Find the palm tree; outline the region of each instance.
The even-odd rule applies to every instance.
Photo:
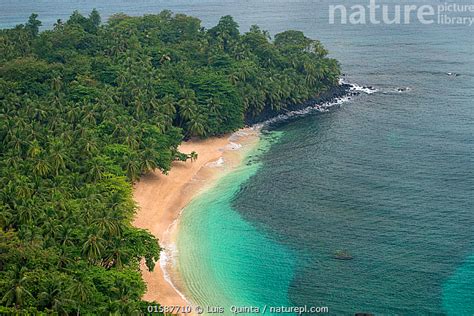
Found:
[[[137,89],[136,94],[136,96],[133,102],[134,106],[135,116],[137,119],[142,117],[146,109],[148,103],[146,99],[145,92],[139,89]]]
[[[237,84],[239,80],[239,76],[235,73],[232,73],[228,75],[229,81],[234,85],[236,85]]]
[[[62,225],[58,224],[57,222],[50,218],[49,218],[45,220],[42,226],[43,235],[48,243],[49,245],[53,245],[55,241],[57,235],[58,235],[60,228],[62,228]]]
[[[11,139],[10,141],[7,145],[8,147],[13,149],[16,153],[21,153],[23,145],[25,143],[19,133],[17,133],[11,137],[9,138]]]
[[[157,167],[155,153],[154,151],[150,149],[146,149],[143,154],[141,161],[142,161],[141,166],[141,170],[145,171],[143,172],[151,171],[155,170],[158,166]]]
[[[55,311],[59,314],[66,315],[68,314],[68,307],[70,308],[76,302],[71,299],[66,297],[66,294],[63,288],[63,282],[59,281],[51,283],[39,293],[38,298],[42,305],[51,309]]]
[[[252,77],[252,68],[255,66],[251,64],[250,65],[246,64],[244,64],[244,66],[238,69],[236,73],[236,77],[237,76],[239,81],[245,81],[250,78]]]
[[[96,152],[98,148],[97,144],[93,140],[87,139],[86,139],[83,147],[85,151],[88,155],[91,155]]]
[[[173,117],[176,113],[176,104],[174,99],[172,95],[166,95],[165,97],[160,100],[160,108],[161,112],[171,117]]]
[[[73,232],[74,232],[73,229],[68,226],[63,227],[62,225],[61,230],[59,233],[59,240],[61,241],[61,245],[64,246],[72,246],[74,245]]]
[[[114,218],[107,213],[103,212],[101,216],[94,221],[93,222],[94,228],[98,233],[99,231],[100,235],[111,237],[116,237],[121,235],[122,228],[119,222]]]
[[[62,143],[57,140],[54,140],[49,143],[51,143],[50,152],[50,161],[53,168],[55,172],[55,175],[58,175],[60,171],[66,169],[66,165],[65,161],[67,160],[67,157],[64,149]]]
[[[105,240],[102,238],[96,235],[92,234],[90,234],[87,239],[84,243],[82,248],[82,252],[90,261],[94,261],[100,258],[102,253],[104,249]]]
[[[14,275],[11,279],[9,287],[3,297],[1,302],[7,306],[14,305],[19,308],[24,304],[27,297],[33,297],[26,287],[29,280],[28,276],[26,275],[27,269],[24,267],[15,266]]]
[[[196,161],[198,157],[198,156],[197,152],[193,151],[187,156],[192,160],[190,161]]]
[[[51,85],[52,90],[56,92],[57,93],[59,92],[62,86],[62,79],[60,75],[56,75],[52,80]],[[59,19],[58,21],[60,21]]]
[[[138,179],[140,175],[140,167],[138,162],[131,158],[129,158],[125,165],[125,169],[128,176],[132,181],[134,181]]]
[[[38,158],[34,164],[33,169],[33,174],[38,177],[43,177],[47,175],[49,173],[50,169],[50,165],[47,160],[43,159],[44,158]]]
[[[87,174],[87,178],[92,181],[97,181],[101,179],[105,171],[102,162],[99,157],[96,157],[90,161],[89,164]]]
[[[66,118],[69,123],[73,123],[77,122],[79,112],[78,114],[78,112],[77,108],[80,108],[80,105],[78,104],[77,103],[76,107],[72,107],[68,110],[66,114]]]
[[[113,192],[109,198],[108,203],[108,205],[112,210],[117,211],[119,210],[122,205],[126,202],[126,199],[117,191],[115,192]]]
[[[0,205],[0,229],[2,229],[6,231],[8,227],[12,224],[13,220],[14,217],[12,213],[6,210],[2,207]]]
[[[183,128],[185,122],[190,120],[195,114],[197,111],[196,99],[194,91],[190,89],[183,89],[181,92],[181,98],[178,102],[180,120],[180,124]]]
[[[82,121],[85,125],[94,125],[98,122],[96,122],[95,114],[91,111],[89,111],[83,116]]]
[[[57,21],[53,24],[54,30],[60,30],[64,25],[61,19],[57,19]]]
[[[135,132],[134,134],[132,130],[126,132],[126,136],[124,138],[124,143],[129,147],[133,149],[137,149],[139,146],[139,140],[138,142]],[[129,130],[129,128],[126,129]]]
[[[210,113],[216,115],[220,115],[220,104],[218,99],[216,98],[209,98],[207,101],[207,106],[209,110]]]
[[[42,151],[42,149],[37,140],[35,140],[31,142],[28,146],[29,147],[27,153],[30,158],[34,158],[38,156]]]
[[[197,108],[193,100],[181,99],[178,103],[180,111],[179,112],[180,115],[183,120],[189,120],[192,116],[193,118],[195,111],[196,113]]]
[[[38,121],[44,121],[46,118],[48,113],[44,109],[37,107],[33,109],[34,111],[33,115],[32,116]]]
[[[188,129],[191,136],[205,136],[206,132],[206,130],[204,124],[204,116],[199,114],[197,115],[193,115],[189,120],[188,125]]]
[[[25,206],[21,206],[17,207],[18,217],[18,223],[21,225],[25,225],[33,222],[34,216],[35,215],[34,208],[36,206],[31,205],[27,205]],[[32,203],[27,203],[30,204]]]
[[[69,298],[74,300],[79,303],[83,303],[87,302],[94,289],[94,285],[90,282],[86,280],[74,280],[72,285],[66,290],[69,294]],[[77,314],[79,315],[79,308]]]
[[[113,245],[111,249],[109,254],[104,262],[106,268],[110,268],[110,267],[114,266],[118,268],[122,268],[125,262],[123,261],[127,258],[129,258],[129,254],[127,250],[123,247],[121,245],[123,242],[123,240],[116,240]]]

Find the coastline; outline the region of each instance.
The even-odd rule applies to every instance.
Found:
[[[346,97],[358,95],[361,89],[356,88],[356,85],[345,82],[340,78],[339,84],[334,86],[317,97],[313,97],[304,102],[296,104],[289,105],[283,109],[278,110],[274,110],[270,108],[267,108],[257,116],[252,118],[248,117],[245,118],[245,124],[252,126],[253,125],[270,121],[288,113],[302,111],[324,105],[325,104],[331,104]]]
[[[143,176],[139,182],[134,185],[134,199],[139,207],[132,225],[137,227],[147,229],[159,240],[160,245],[163,249],[159,261],[153,272],[147,271],[143,263],[141,266],[142,276],[148,287],[143,299],[149,301],[155,301],[165,306],[189,306],[190,303],[176,286],[170,273],[173,263],[172,259],[179,225],[179,219],[182,211],[191,200],[205,190],[212,187],[216,181],[236,168],[243,160],[247,152],[256,146],[259,140],[260,129],[255,127],[241,129],[233,134],[201,140],[193,140],[180,144],[179,151],[187,153],[194,151],[198,153],[197,161],[174,162],[171,170],[167,176],[157,171]]]
[[[147,290],[142,299],[148,301],[155,301],[164,306],[192,306],[192,302],[188,300],[182,292],[185,292],[184,285],[179,282],[181,278],[175,269],[176,247],[176,238],[179,228],[179,223],[182,211],[192,200],[205,190],[213,187],[217,181],[240,165],[248,152],[258,144],[260,132],[262,126],[285,120],[294,116],[305,115],[314,109],[324,112],[333,106],[346,101],[352,96],[359,94],[358,86],[343,82],[335,87],[321,96],[279,112],[266,113],[252,121],[245,120],[251,127],[243,128],[231,134],[202,140],[196,139],[184,142],[179,146],[179,150],[184,153],[197,152],[199,158],[195,161],[174,161],[168,176],[158,171],[142,176],[139,182],[134,185],[133,196],[138,206],[138,210],[133,222],[134,227],[147,229],[158,239],[161,248],[160,259],[153,272],[149,272],[143,261],[140,267],[143,278],[147,286]]]

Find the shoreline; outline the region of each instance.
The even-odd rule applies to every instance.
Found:
[[[142,277],[148,287],[143,299],[147,301],[155,301],[165,306],[189,306],[193,304],[181,293],[185,291],[177,285],[176,276],[173,278],[176,239],[179,228],[179,219],[184,208],[197,196],[202,192],[210,188],[222,177],[232,171],[241,164],[247,152],[258,144],[260,133],[259,127],[249,127],[221,137],[215,137],[203,140],[191,140],[180,144],[179,151],[187,153],[194,151],[198,153],[198,160],[182,162],[175,161],[169,174],[165,175],[158,171],[145,175],[134,186],[133,195],[138,207],[133,223],[135,227],[147,229],[157,238],[162,249],[159,260],[153,272],[149,272],[142,262],[141,266]]]
[[[355,88],[356,86],[350,83],[345,82],[341,79],[338,85],[334,86],[327,91],[316,97],[312,97],[306,101],[296,104],[289,105],[283,109],[277,111],[268,108],[256,117],[252,118],[245,117],[245,124],[252,126],[264,123],[272,120],[288,113],[303,111],[312,108],[317,108],[322,106],[325,104],[330,104],[347,97],[358,95],[360,93]]]
[[[143,262],[140,267],[143,279],[147,286],[147,290],[142,299],[149,301],[155,301],[164,306],[193,306],[183,293],[185,285],[179,284],[180,276],[176,274],[176,238],[178,233],[180,216],[185,207],[202,192],[210,188],[221,178],[238,167],[245,157],[247,152],[258,144],[261,128],[266,125],[286,120],[294,116],[304,116],[314,109],[324,112],[333,106],[349,100],[351,96],[358,95],[361,88],[355,85],[342,82],[339,86],[319,97],[282,111],[271,113],[267,113],[252,122],[246,121],[250,126],[241,129],[231,134],[200,140],[190,140],[181,144],[178,149],[183,153],[198,152],[198,159],[194,161],[174,161],[168,176],[158,171],[142,176],[133,188],[133,196],[138,206],[138,210],[133,222],[134,227],[147,229],[157,238],[162,249],[159,260],[153,272],[149,272]]]

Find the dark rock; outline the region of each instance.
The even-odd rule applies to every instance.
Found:
[[[333,87],[319,96],[310,99],[305,102],[299,104],[295,104],[289,105],[285,108],[278,111],[273,110],[267,106],[264,111],[255,117],[251,117],[249,116],[245,117],[245,125],[251,125],[263,122],[268,120],[281,114],[286,113],[290,111],[295,111],[304,109],[310,106],[314,106],[318,104],[335,101],[337,98],[341,98],[348,95],[358,95],[358,93],[349,92],[351,85],[347,84],[342,84]]]
[[[337,250],[334,255],[334,258],[338,260],[352,260],[353,258],[347,250]]]

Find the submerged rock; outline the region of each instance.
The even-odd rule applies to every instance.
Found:
[[[346,250],[337,250],[334,255],[334,258],[338,260],[352,260],[353,258],[351,254]]]

